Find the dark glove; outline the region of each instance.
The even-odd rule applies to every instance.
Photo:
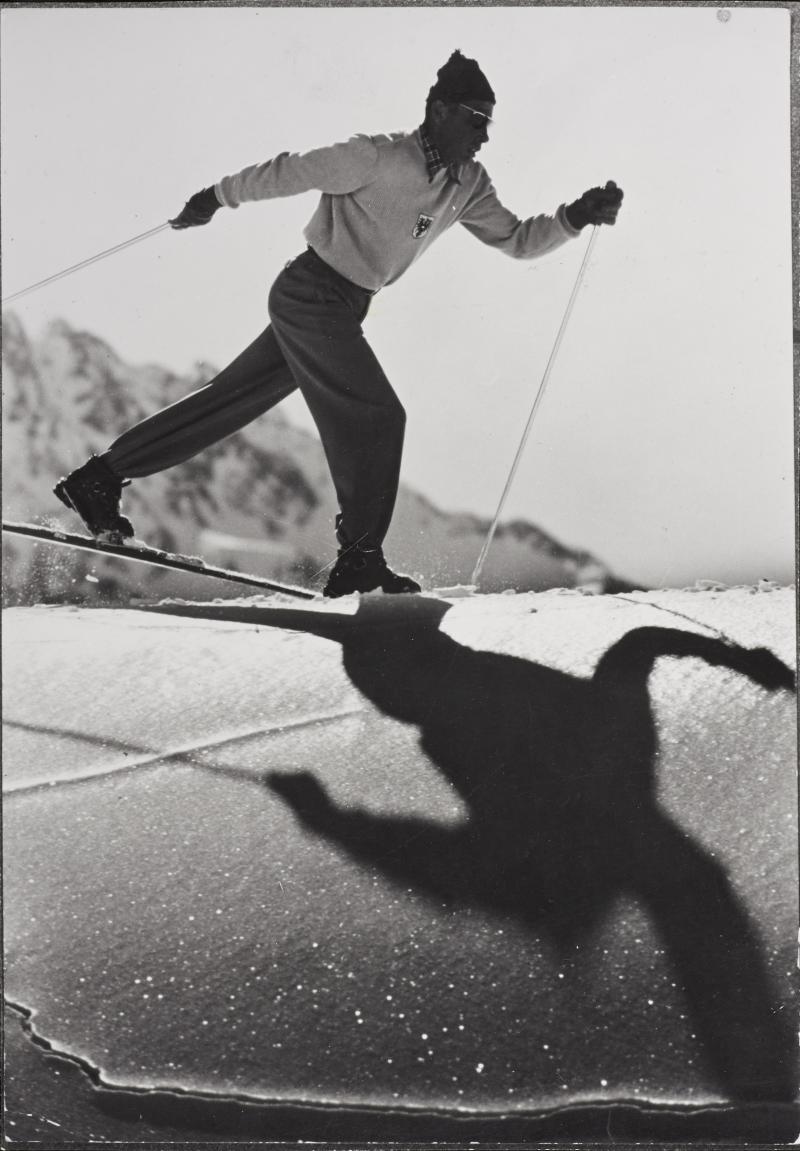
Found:
[[[214,187],[211,186],[195,194],[188,200],[180,214],[169,222],[174,229],[180,229],[207,224],[221,205],[217,199]]]
[[[613,181],[608,181],[603,188],[597,187],[590,189],[566,208],[566,219],[573,228],[581,229],[588,224],[608,224],[613,225],[616,221],[624,193]]]

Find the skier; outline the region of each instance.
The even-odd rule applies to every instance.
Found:
[[[417,582],[388,568],[382,548],[396,502],[406,414],[365,338],[361,327],[375,293],[397,280],[441,234],[458,221],[482,242],[516,258],[533,258],[558,248],[588,224],[614,224],[623,194],[613,182],[587,192],[555,213],[520,220],[500,203],[486,171],[474,158],[487,139],[496,97],[477,62],[455,51],[440,70],[427,98],[424,121],[415,132],[356,137],[302,155],[285,153],[229,176],[193,195],[171,224],[176,230],[207,224],[218,209],[319,189],[323,196],[304,234],[309,247],[282,270],[271,290],[268,303],[270,326],[210,383],[124,432],[100,456],[95,456],[57,484],[54,494],[81,517],[92,534],[120,541],[133,537],[133,525],[120,511],[121,490],[132,480],[175,466],[251,422],[299,386],[318,428],[340,506],[335,525],[339,553],[322,593],[330,598],[379,588],[388,593],[419,592]]]

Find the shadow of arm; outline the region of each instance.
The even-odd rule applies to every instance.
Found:
[[[628,632],[602,656],[595,670],[594,681],[608,687],[616,681],[629,681],[632,676],[638,679],[646,677],[658,656],[690,656],[703,659],[708,665],[724,667],[740,673],[768,690],[795,690],[795,676],[792,670],[768,649],[763,647],[750,649],[709,636],[679,629],[656,627],[642,627]]]
[[[343,808],[332,802],[326,791],[311,773],[273,773],[265,777],[265,783],[286,801],[302,824],[328,841],[340,846],[352,857],[377,867],[394,881],[414,885],[423,891],[445,897],[457,894],[468,884],[474,862],[464,828],[447,826],[416,818],[378,815],[359,808]]]

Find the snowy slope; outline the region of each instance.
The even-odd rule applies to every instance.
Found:
[[[456,599],[369,597],[299,607],[278,597],[137,611],[35,608],[9,610],[5,622],[5,861],[7,997],[33,1014],[33,1026],[54,1048],[80,1057],[108,1084],[263,1100],[497,1114],[629,1100],[683,1106],[752,1101],[784,1106],[795,1094],[796,772],[793,591],[740,589],[595,597],[566,592]]]
[[[141,538],[156,547],[204,555],[209,559],[299,583],[334,558],[334,492],[318,439],[291,425],[277,409],[179,467],[139,481],[124,490],[123,504]],[[31,340],[14,314],[3,314],[3,505],[6,520],[39,519],[79,531],[79,521],[52,496],[53,483],[134,423],[209,381],[216,370],[201,363],[185,379],[156,366],[129,366],[103,341],[57,320],[38,341]],[[163,573],[133,570],[113,559],[89,560],[80,554],[58,555],[34,545],[5,540],[5,591],[19,602],[112,593],[116,587],[137,594],[199,594],[196,586]],[[387,546],[396,565],[422,573],[429,586],[468,580],[489,525],[475,516],[446,513],[404,486]],[[483,581],[487,591],[512,586],[523,589],[590,584],[600,590],[610,588],[613,578],[605,565],[586,552],[563,546],[530,523],[518,522],[500,526]],[[255,541],[251,549],[220,539],[220,535]],[[101,582],[86,581],[87,573]]]

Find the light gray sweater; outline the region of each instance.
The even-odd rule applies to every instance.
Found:
[[[303,154],[284,154],[221,179],[214,188],[222,205],[236,209],[242,203],[293,195],[315,189],[324,193],[304,233],[307,242],[325,262],[354,283],[374,291],[396,281],[441,234],[458,221],[481,241],[516,258],[533,258],[553,250],[580,233],[566,221],[563,203],[554,216],[540,215],[522,221],[502,205],[483,166],[475,160],[460,166],[458,184],[441,168],[430,181],[419,131],[376,136],[356,135],[349,140]]]

